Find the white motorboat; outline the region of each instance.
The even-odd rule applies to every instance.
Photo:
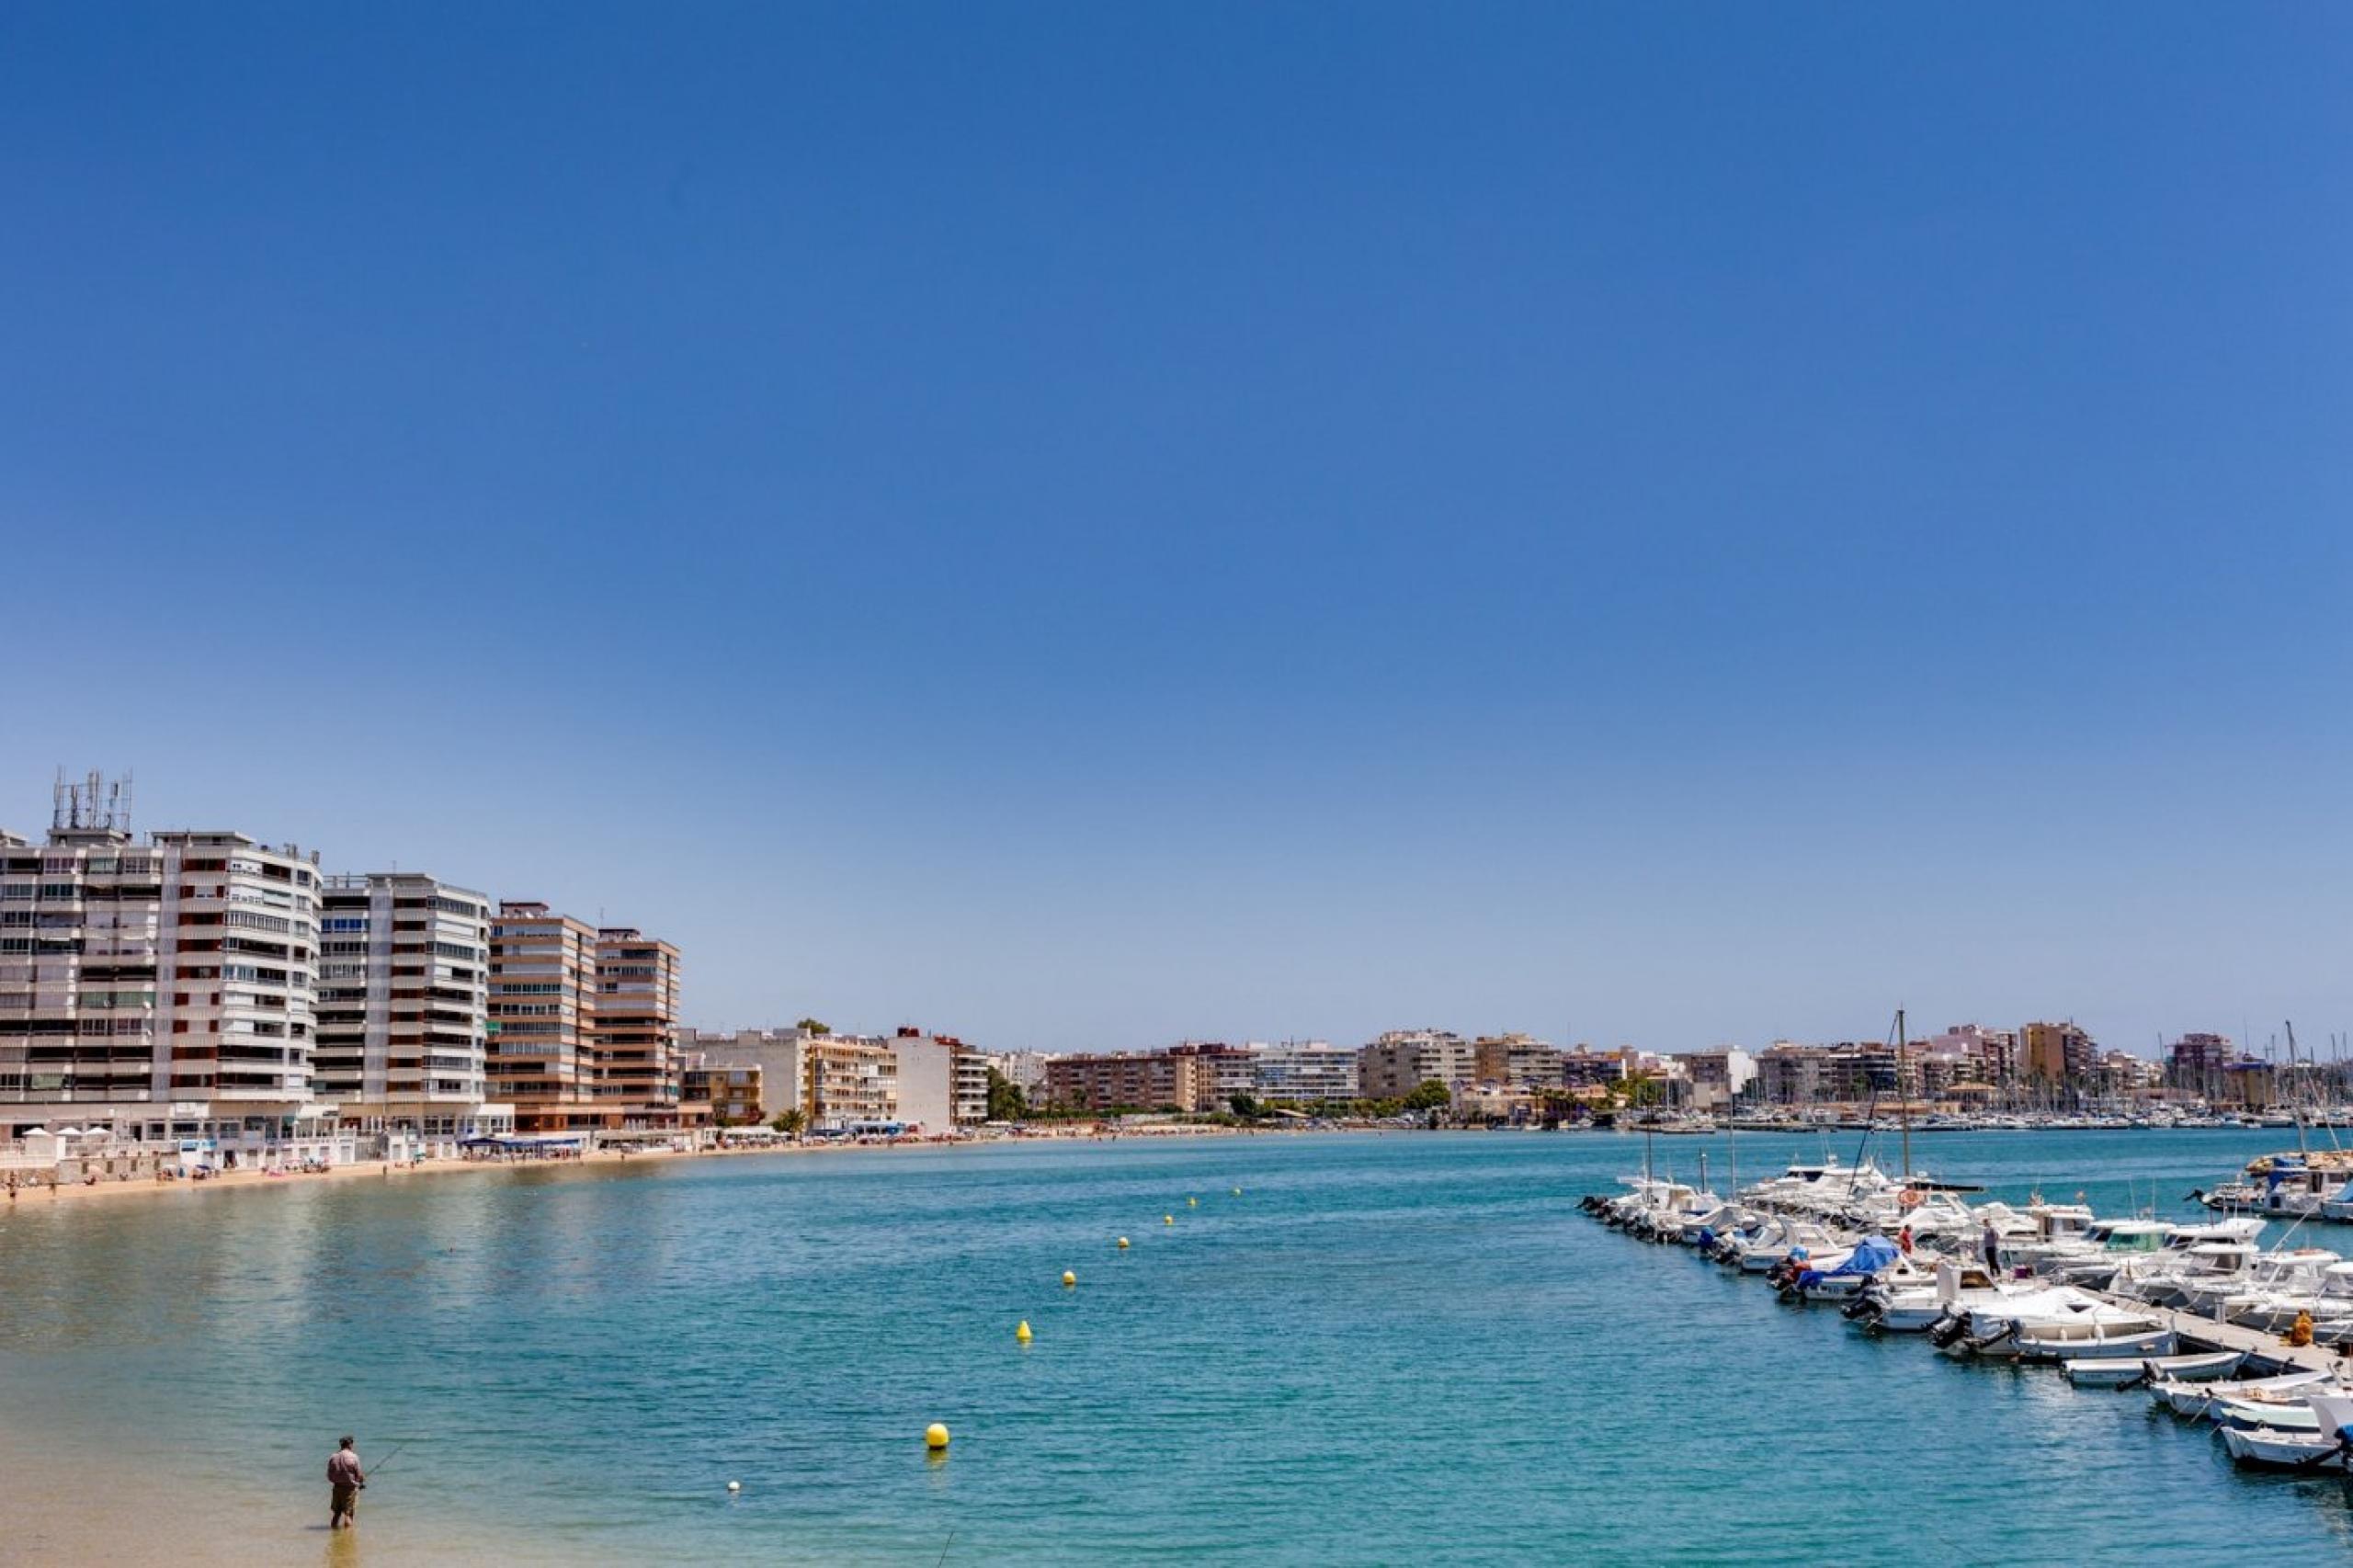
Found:
[[[2316,1290],[2322,1270],[2344,1260],[2343,1256],[2320,1246],[2269,1251],[2249,1261],[2244,1271],[2233,1277],[2181,1281],[2177,1291],[2180,1306],[2204,1315],[2216,1315],[2228,1297],[2268,1290],[2286,1291]]]
[[[2314,1290],[2258,1291],[2225,1298],[2218,1311],[2227,1320],[2274,1333],[2289,1331],[2300,1316],[2308,1315],[2315,1326],[2336,1324],[2353,1318],[2353,1260],[2326,1266],[2321,1270],[2319,1286]]]
[[[2227,1379],[2245,1363],[2245,1352],[2222,1351],[2143,1358],[2138,1361],[2120,1357],[2101,1357],[2068,1359],[2062,1364],[2065,1377],[2075,1386],[2118,1387],[2144,1378],[2153,1382],[2164,1378],[2184,1382],[2201,1382]]]
[[[1981,1267],[1949,1258],[1938,1261],[1931,1283],[1903,1285],[1882,1279],[1869,1291],[1867,1308],[1855,1315],[1867,1326],[1902,1334],[1927,1331],[1941,1322],[1984,1309],[1996,1317],[2006,1304],[2042,1295],[2049,1287],[2032,1282],[2003,1283]]]
[[[2329,1382],[2332,1373],[2321,1370],[2302,1370],[2264,1378],[2208,1382],[2197,1382],[2169,1379],[2151,1383],[2152,1397],[2176,1414],[2194,1419],[2204,1419],[2220,1402],[2228,1399],[2259,1398],[2313,1387]]]
[[[2154,1256],[2145,1267],[2121,1270],[2109,1286],[2116,1293],[2158,1305],[2182,1305],[2189,1287],[2219,1287],[2223,1297],[2233,1289],[2245,1289],[2254,1261],[2262,1255],[2250,1241],[2205,1241]]]
[[[2166,1237],[2172,1227],[2156,1220],[2133,1219],[2095,1221],[2079,1248],[2046,1255],[2039,1266],[2040,1273],[2064,1282],[2105,1289],[2121,1271],[2165,1256]]]
[[[1809,1257],[1839,1250],[1840,1242],[1827,1228],[1814,1222],[1777,1218],[1755,1237],[1739,1244],[1738,1262],[1742,1272],[1764,1273],[1802,1248]]]

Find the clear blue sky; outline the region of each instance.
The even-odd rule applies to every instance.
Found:
[[[1900,1002],[1921,1026],[2066,1015],[2137,1051],[2180,1028],[2352,1029],[2347,780],[2353,752],[2353,16],[2337,7],[514,6],[11,6],[0,19],[0,516],[8,626],[0,824],[43,828],[53,768],[135,768],[142,826],[230,825],[642,926],[682,945],[696,1021],[923,1025],[1045,1049],[1447,1025],[1657,1047],[1879,1034]]]

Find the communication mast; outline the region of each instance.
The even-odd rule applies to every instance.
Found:
[[[82,780],[69,781],[60,768],[53,790],[52,831],[130,834],[133,782],[129,772],[115,779],[107,779],[97,769],[91,769]]]

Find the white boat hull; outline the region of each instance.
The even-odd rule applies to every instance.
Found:
[[[2078,1386],[2115,1387],[2140,1378],[2168,1378],[2179,1381],[2201,1381],[2224,1378],[2244,1363],[2244,1352],[2226,1351],[2215,1353],[2130,1359],[2120,1357],[2073,1358],[2065,1360],[2062,1369],[2071,1382]]]

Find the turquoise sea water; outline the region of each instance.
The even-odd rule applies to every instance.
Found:
[[[251,1561],[445,1562],[453,1551],[529,1561],[870,1562],[1869,1562],[2321,1561],[2353,1544],[2347,1483],[2235,1474],[2208,1432],[2154,1415],[2142,1396],[2077,1392],[2049,1372],[1949,1362],[1915,1339],[1876,1340],[1672,1249],[1636,1244],[1575,1212],[1575,1199],[1641,1165],[1632,1136],[1390,1134],[863,1152],[360,1181],[19,1210],[0,1221],[0,1418],[10,1437],[148,1467],[229,1501],[188,1527]],[[2072,1133],[1922,1136],[1915,1158],[1941,1176],[2165,1212],[2279,1139],[2261,1133]],[[325,1452],[347,1428],[381,1468],[356,1541],[330,1543],[315,1528]],[[1822,1153],[1822,1140],[1741,1136],[1741,1179]],[[1704,1150],[1721,1187],[1733,1146],[1724,1137],[1657,1141],[1657,1156],[1690,1171]],[[921,1432],[934,1419],[955,1430],[949,1458],[927,1460]]]

